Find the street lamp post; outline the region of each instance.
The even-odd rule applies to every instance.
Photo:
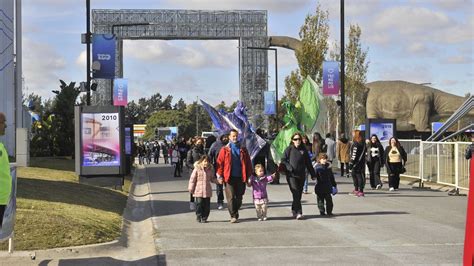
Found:
[[[341,96],[341,129],[342,133],[344,133],[346,137],[348,136],[348,132],[344,132],[346,131],[345,118],[345,56],[344,52],[345,48],[344,39],[344,0],[340,0],[340,14],[341,12],[340,19],[341,27],[340,31],[341,45],[340,50],[341,48],[341,75],[340,79],[341,83],[341,92],[340,90]]]
[[[258,47],[243,47],[244,49],[263,50],[271,50],[275,52],[275,99],[275,113],[277,130],[279,129],[279,125],[278,112],[279,108],[278,107],[278,69],[277,54],[277,50],[276,48]]]
[[[90,64],[91,66],[90,57],[91,38],[90,25],[90,8],[91,10],[90,4],[90,0],[86,0],[86,38],[85,36],[86,44],[86,88],[87,92],[86,99],[86,103],[89,107],[90,103],[91,105],[90,100],[91,95],[90,90],[90,84],[91,80],[90,71]]]

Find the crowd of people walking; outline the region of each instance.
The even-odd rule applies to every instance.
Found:
[[[163,157],[165,163],[174,165],[174,177],[181,177],[185,166],[189,173],[188,191],[190,192],[189,201],[190,210],[195,211],[197,222],[206,223],[210,212],[210,200],[212,196],[212,183],[214,183],[217,197],[217,208],[221,211],[224,207],[224,194],[226,199],[231,223],[239,223],[239,210],[242,205],[243,196],[247,186],[252,188],[252,195],[258,221],[266,221],[269,198],[266,184],[279,184],[280,173],[284,173],[292,197],[291,214],[296,220],[304,219],[301,200],[303,194],[309,193],[310,178],[316,182],[313,189],[320,215],[332,216],[334,207],[332,196],[338,193],[336,180],[333,173],[334,163],[338,161],[341,177],[352,178],[354,188],[350,195],[361,197],[365,197],[366,171],[371,189],[380,190],[384,186],[380,176],[381,168],[385,167],[388,175],[388,191],[398,190],[400,182],[400,174],[404,173],[408,155],[396,137],[392,137],[385,149],[376,135],[372,135],[369,139],[365,140],[360,130],[354,130],[350,140],[342,133],[336,141],[331,134],[326,134],[324,140],[320,133],[315,132],[311,138],[299,132],[293,134],[278,166],[271,160],[269,145],[263,148],[252,161],[246,148],[240,145],[238,130],[232,130],[227,134],[222,134],[217,139],[196,137],[188,140],[181,138],[168,144],[166,141],[146,143],[140,143],[137,148],[140,164],[149,163],[159,163],[159,158]]]

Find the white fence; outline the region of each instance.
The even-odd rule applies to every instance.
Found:
[[[421,184],[426,181],[452,186],[455,188],[469,190],[469,161],[464,158],[464,153],[470,142],[429,142],[417,140],[399,140],[407,153],[408,159],[405,167],[407,171],[402,175],[413,178],[420,179]],[[385,168],[382,168],[381,175],[387,175]],[[387,141],[381,143],[385,147],[388,145]]]

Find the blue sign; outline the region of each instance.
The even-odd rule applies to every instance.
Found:
[[[267,115],[275,115],[276,113],[276,96],[275,91],[265,91],[264,94],[264,114]]]
[[[443,122],[432,122],[432,134],[436,133],[444,124]]]
[[[115,35],[109,34],[93,34],[92,43],[92,49],[93,53],[92,57],[93,63],[94,68],[98,68],[93,71],[93,78],[111,79],[115,79],[115,60],[116,44],[116,40]]]
[[[339,95],[340,82],[339,75],[339,62],[337,61],[324,61],[323,64],[323,95]]]

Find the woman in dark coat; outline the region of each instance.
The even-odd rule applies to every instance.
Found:
[[[407,154],[404,149],[401,145],[397,138],[393,137],[389,139],[389,146],[386,147],[384,155],[385,160],[385,164],[387,171],[389,182],[389,191],[398,190],[400,181],[400,173],[403,173],[404,167],[406,163],[407,159]]]
[[[355,130],[353,134],[353,142],[351,148],[351,156],[349,164],[349,168],[352,172],[353,183],[354,185],[354,191],[350,194],[359,197],[364,197],[365,177],[365,165],[366,149],[366,145],[363,138],[361,133],[359,130]]]
[[[308,152],[306,149],[305,145],[302,144],[302,136],[298,131],[292,135],[291,139],[292,143],[287,147],[282,158],[282,162],[285,166],[286,170],[286,176],[289,187],[293,197],[292,207],[292,211],[293,217],[299,220],[303,218],[301,200],[305,178],[307,168],[312,178],[315,178],[315,173],[310,160]]]
[[[381,189],[383,185],[380,178],[380,169],[385,165],[384,158],[384,150],[376,134],[371,136],[370,141],[367,146],[367,155],[366,159],[370,174],[370,184],[372,189]]]

